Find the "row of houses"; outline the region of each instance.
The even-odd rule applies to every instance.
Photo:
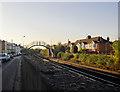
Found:
[[[110,41],[109,42],[110,38],[108,36],[105,40],[104,38],[99,36],[97,37],[93,37],[93,38],[89,35],[85,38],[87,39],[81,39],[74,42],[72,42],[68,40],[68,43],[64,44],[65,46],[70,47],[70,52],[72,50],[72,46],[75,45],[78,47],[78,51],[80,51],[82,49],[88,49],[88,52],[105,53],[110,53],[112,51],[112,47],[110,46],[114,43]]]
[[[21,50],[23,47],[20,45],[18,45],[14,43],[8,42],[4,40],[0,40],[0,53],[11,53],[16,54],[14,55],[20,54]]]

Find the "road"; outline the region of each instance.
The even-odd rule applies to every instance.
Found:
[[[7,62],[2,63],[2,90],[13,90],[14,88],[15,79],[19,64],[21,61],[21,56],[16,56],[18,57],[13,57],[15,58]]]

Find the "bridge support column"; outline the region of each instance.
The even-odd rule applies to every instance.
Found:
[[[51,48],[50,48],[48,52],[48,55],[52,57],[53,57],[53,52]]]
[[[49,48],[48,53],[48,55],[51,56],[51,52]]]

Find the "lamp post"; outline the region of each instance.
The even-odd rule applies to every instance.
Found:
[[[24,46],[24,40],[25,36],[23,36],[23,48]]]

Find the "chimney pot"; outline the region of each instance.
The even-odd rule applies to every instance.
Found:
[[[109,37],[107,37],[107,41],[109,41]]]

